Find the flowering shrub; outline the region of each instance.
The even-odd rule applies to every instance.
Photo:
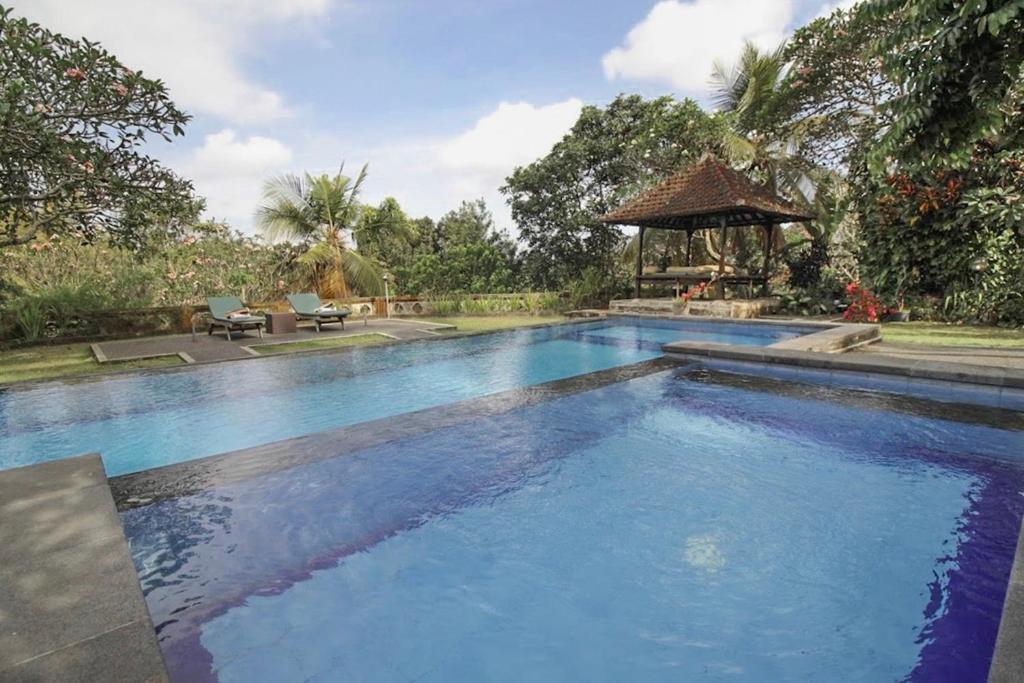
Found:
[[[712,281],[708,280],[700,283],[686,292],[680,294],[679,298],[683,301],[686,302],[695,297],[702,295],[708,288]]]
[[[846,285],[845,290],[848,301],[848,306],[843,315],[843,319],[850,322],[868,322],[875,323],[892,311],[881,303],[879,299],[870,291],[862,286],[857,282],[851,282]]]

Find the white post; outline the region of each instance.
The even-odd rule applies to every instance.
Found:
[[[389,290],[388,287],[388,282],[389,278],[388,274],[384,274],[383,277],[385,292],[385,296],[386,318],[390,320]]]

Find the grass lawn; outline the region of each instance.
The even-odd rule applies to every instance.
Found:
[[[101,365],[95,360],[88,343],[79,344],[32,347],[8,351],[0,352],[0,384],[23,380],[64,377],[100,373],[121,369],[163,367],[185,363],[178,356],[170,356],[141,360],[110,363]]]
[[[928,345],[987,347],[1018,348],[1024,349],[1024,331],[984,326],[949,325],[940,323],[920,322],[909,322],[905,323],[885,323],[881,325],[882,341],[889,342]]]
[[[254,345],[249,348],[262,355],[270,355],[317,349],[325,349],[341,347],[371,345],[393,340],[391,338],[380,334],[371,333],[362,335],[296,342],[288,342],[276,344]]]
[[[558,322],[566,320],[564,316],[557,315],[539,316],[517,315],[508,315],[504,316],[445,316],[423,319],[424,322],[444,323],[456,326],[456,330],[438,330],[438,332],[445,333],[471,332],[496,330]]]

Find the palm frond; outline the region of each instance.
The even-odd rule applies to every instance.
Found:
[[[351,288],[364,295],[380,295],[383,291],[382,273],[374,262],[353,250],[344,250],[342,254],[342,270],[346,281]]]
[[[268,239],[273,240],[282,237],[295,238],[305,240],[315,234],[317,227],[315,217],[307,200],[308,189],[303,179],[291,174],[285,174],[267,181],[263,189],[263,202],[254,215],[255,223]]]

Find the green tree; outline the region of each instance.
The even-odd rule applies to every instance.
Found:
[[[872,0],[864,8],[876,21],[886,22],[886,29],[877,43],[876,54],[888,79],[899,85],[902,92],[888,103],[893,124],[884,132],[871,158],[876,169],[886,168],[891,160],[936,162],[962,168],[970,164],[978,143],[1017,133],[1009,124],[1019,106],[1024,56],[1024,3],[1016,0]]]
[[[122,243],[139,244],[148,228],[156,223],[173,230],[195,221],[203,204],[193,196],[192,185],[140,151],[150,135],[169,140],[182,134],[189,117],[173,105],[163,83],[129,69],[95,42],[70,39],[12,15],[11,10],[0,7],[0,246],[31,242],[39,234],[75,232],[89,238],[103,232]]]
[[[647,100],[635,95],[618,97],[606,107],[586,106],[570,132],[544,157],[511,173],[503,188],[522,239],[527,246],[523,267],[533,288],[551,290],[563,288],[588,267],[597,270],[597,279],[616,280],[619,255],[625,237],[619,227],[602,224],[598,218],[625,200],[687,164],[697,161],[704,151],[719,149],[724,123],[719,116],[709,116],[692,100],[677,101],[669,97]]]
[[[486,242],[495,231],[494,220],[483,199],[472,201],[463,201],[459,207],[445,214],[438,222],[438,229],[442,237],[441,250],[445,251],[455,246],[462,246]]]
[[[479,241],[474,243],[453,245],[441,254],[426,254],[419,257],[408,271],[399,273],[399,285],[402,291],[409,294],[480,293],[503,293],[513,291],[517,285],[514,273],[505,254],[496,246]]]
[[[941,316],[1018,325],[1024,321],[1024,137],[1024,4],[1009,0],[875,0],[864,7],[868,17],[889,27],[875,47],[884,75],[898,86],[901,93],[884,106],[893,123],[882,130],[859,177],[863,215],[861,261],[863,272],[875,287],[891,299],[926,297],[938,302]]]
[[[785,95],[786,60],[783,46],[771,51],[762,51],[749,41],[744,47],[736,64],[730,68],[719,62],[715,63],[711,79],[713,100],[720,110],[727,113],[728,126],[723,129],[723,146],[731,160],[767,184],[773,193],[780,193],[805,206],[809,205],[806,189],[816,170],[799,152],[801,138],[808,124],[807,117],[790,118],[779,114]]]
[[[296,261],[308,271],[314,285],[323,297],[347,297],[354,292],[365,295],[376,294],[382,290],[381,274],[373,262],[349,246],[347,237],[358,225],[362,207],[358,200],[359,191],[366,176],[365,164],[356,179],[343,174],[344,166],[333,176],[323,175],[315,177],[307,173],[303,177],[287,174],[268,181],[263,189],[264,201],[255,216],[256,223],[270,240],[284,237],[301,241],[307,249]]]
[[[877,43],[890,29],[887,15],[877,16],[853,7],[849,10],[839,9],[796,30],[786,44],[784,56],[789,65],[782,97],[774,110],[781,120],[804,120],[799,153],[820,166],[843,172],[860,165],[880,132],[890,124],[892,114],[887,105],[899,94],[899,87],[883,73],[880,60],[876,55]]]
[[[396,199],[388,196],[376,207],[364,207],[354,231],[354,236],[360,254],[375,261],[383,267],[391,269],[408,266],[414,257],[414,248],[418,241],[417,225],[404,213]]]

